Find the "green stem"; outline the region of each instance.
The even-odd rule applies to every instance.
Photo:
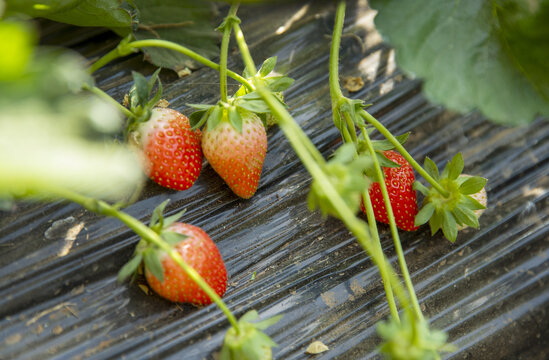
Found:
[[[89,74],[93,74],[96,71],[112,61],[118,58],[123,56],[120,52],[118,47],[117,47],[106,54],[92,64],[88,69]]]
[[[336,12],[330,55],[329,70],[329,81],[331,98],[333,102],[339,100],[343,95],[339,83],[339,53],[341,37],[344,22],[346,1],[339,1]],[[333,108],[338,108],[337,104],[334,104]]]
[[[226,22],[230,22],[232,17],[236,16],[236,13],[238,9],[239,4],[234,4],[230,7],[228,15],[225,19],[223,30],[223,34],[220,51],[220,70],[219,68],[220,76],[220,85],[221,101],[225,103],[228,101],[227,90],[227,64],[228,50],[231,32],[231,26]]]
[[[161,238],[161,236],[141,222],[128,214],[121,211],[103,201],[81,195],[65,189],[57,189],[53,191],[56,195],[79,204],[85,208],[98,214],[113,217],[118,219],[144,239],[154,244],[167,253],[185,272],[210,298],[220,309],[225,315],[237,333],[241,332],[236,318],[231,312],[223,301],[198,273],[198,272],[184,261],[180,254]]]
[[[318,181],[339,217],[355,237],[364,250],[368,253],[384,278],[388,278],[395,294],[405,309],[410,309],[409,301],[402,286],[384,255],[374,244],[365,223],[356,217],[352,210],[346,204],[332,184],[323,170],[325,163],[324,158],[319,159],[309,151],[312,147],[316,149],[313,144],[307,144],[310,140],[284,107],[260,81],[255,80],[254,84],[259,94],[269,107],[273,115],[277,117],[279,126],[282,130],[298,156],[314,180]],[[233,23],[233,28],[244,63],[252,73],[257,73],[256,68],[238,23]]]
[[[311,175],[313,179],[319,183],[333,207],[337,212],[338,218],[342,220],[345,225],[357,239],[362,248],[367,252],[379,269],[382,278],[388,279],[388,283],[392,286],[394,292],[404,309],[410,309],[410,304],[409,299],[405,294],[402,286],[392,269],[390,264],[381,251],[373,241],[365,223],[356,217],[352,210],[350,209],[334,187],[323,170],[322,170],[324,163],[316,162],[302,142],[302,137],[306,136],[284,107],[277,101],[271,93],[260,84],[256,82],[256,87],[258,92],[270,108],[272,112],[279,120],[278,124],[304,165]]]
[[[447,198],[450,195],[440,184],[425,171],[421,166],[406,150],[394,135],[392,135],[388,129],[384,127],[381,123],[365,110],[361,110],[360,114],[364,119],[372,125],[388,140],[392,143],[395,148],[410,164],[416,171],[442,195]]]
[[[357,145],[357,139],[355,127],[353,120],[347,113],[340,114],[339,109],[339,101],[344,97],[339,84],[339,54],[341,37],[344,23],[345,11],[346,4],[345,1],[340,1],[337,7],[330,54],[329,69],[329,81],[334,123],[338,122],[337,119],[343,116],[345,124],[341,120],[341,131],[344,141],[348,143],[351,142]],[[392,317],[396,320],[400,321],[392,288],[392,284],[389,278],[386,261],[383,261],[378,264]],[[367,191],[364,192],[363,199],[371,235],[376,241],[377,251],[382,254],[382,250],[370,197]]]
[[[132,112],[99,88],[94,86],[90,87],[89,85],[85,84],[82,88],[91,92],[110,103],[111,104],[121,111],[126,117],[131,118],[135,118],[136,116]]]
[[[380,166],[372,143],[366,130],[363,126],[361,130],[368,148],[368,150],[374,163],[374,167],[383,197],[389,221],[390,228],[392,235],[400,266],[405,283],[417,318],[423,321],[423,315],[413,286],[404,255],[397,228],[394,216],[383,174]]]
[[[368,191],[364,191],[362,197],[365,209],[370,231],[371,236],[376,240],[375,242],[378,247],[378,251],[382,252],[382,248],[376,223],[374,211]],[[399,315],[392,289],[389,277],[387,276],[388,270],[384,268],[382,272],[380,268],[380,271],[391,315],[396,321],[400,321]]]
[[[218,71],[220,70],[220,65],[183,46],[169,41],[157,39],[149,39],[145,40],[138,40],[124,44],[124,52],[117,48],[111,51],[90,66],[89,71],[91,73],[117,58],[131,52],[127,49],[140,49],[148,47],[158,47],[173,50],[183,54],[200,63]],[[227,70],[227,75],[245,86],[251,91],[253,91],[253,87],[251,83],[241,76],[233,71]]]

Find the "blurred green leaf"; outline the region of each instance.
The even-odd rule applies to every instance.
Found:
[[[92,82],[84,67],[84,60],[73,53],[38,49],[20,75],[11,81],[0,81],[0,160],[0,198],[36,196],[55,196],[60,189],[69,190],[89,196],[111,200],[125,200],[139,189],[143,178],[140,164],[132,152],[125,146],[114,142],[112,136],[121,130],[122,118],[115,107],[91,95],[79,92],[84,82]],[[0,54],[4,51],[6,42],[0,42]]]
[[[0,46],[0,82],[5,81],[11,81],[19,78],[27,68],[31,59],[36,41],[36,33],[28,24],[19,22],[5,21],[0,21],[0,39],[2,39],[2,43]],[[2,6],[0,3],[0,15]]]
[[[212,22],[214,18],[213,8],[202,0],[133,0],[139,11],[139,23],[133,33],[137,40],[150,39],[157,39],[168,40],[184,46],[208,58],[212,58],[218,55],[217,41],[219,36],[215,31]],[[177,71],[187,68],[194,69],[201,66],[193,60],[177,52],[168,49],[148,47],[144,49],[146,59],[157,66],[171,69]]]
[[[375,20],[376,26],[396,50],[396,61],[402,69],[413,75],[425,79],[424,92],[432,101],[444,104],[448,108],[462,112],[478,109],[493,121],[512,125],[529,123],[538,115],[549,115],[549,73],[548,69],[549,47],[546,36],[549,32],[549,0],[542,0],[530,2],[515,0],[464,0],[459,2],[432,0],[421,1],[373,0],[369,3],[378,13]]]
[[[79,26],[98,26],[119,29],[126,28],[125,33],[129,33],[132,23],[132,10],[131,1],[115,0],[42,0],[39,2],[31,0],[7,0],[7,10],[8,14],[19,13],[23,13],[33,17],[41,17],[56,21]]]

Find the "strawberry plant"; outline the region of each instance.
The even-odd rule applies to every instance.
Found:
[[[147,175],[162,186],[178,190],[188,189],[197,179],[202,165],[202,151],[210,164],[235,194],[244,199],[252,197],[257,190],[267,147],[266,125],[274,119],[311,175],[312,183],[308,199],[310,208],[340,219],[356,238],[378,268],[382,278],[391,316],[389,320],[379,323],[378,331],[383,341],[379,351],[393,359],[416,359],[439,358],[442,351],[453,351],[445,333],[431,328],[420,307],[411,279],[397,229],[411,231],[428,222],[433,236],[439,229],[449,241],[455,242],[460,229],[466,227],[479,228],[478,218],[486,205],[485,178],[461,174],[465,166],[459,152],[440,173],[433,160],[426,159],[423,168],[403,147],[407,135],[394,136],[368,112],[362,101],[344,97],[339,86],[339,51],[346,3],[340,0],[337,9],[330,58],[330,83],[333,119],[344,143],[329,161],[325,159],[292,117],[284,103],[282,93],[293,81],[273,73],[277,58],[268,58],[258,70],[250,54],[236,12],[238,6],[233,6],[219,29],[223,33],[219,65],[181,45],[158,39],[142,39],[134,34],[129,35],[113,50],[89,67],[89,74],[112,60],[144,48],[158,48],[174,50],[220,72],[220,100],[213,105],[193,104],[197,111],[188,118],[175,110],[155,107],[161,95],[161,83],[157,94],[151,96],[159,71],[148,80],[135,72],[128,110],[82,78],[79,85],[116,105],[128,118],[126,136],[142,158]],[[178,221],[181,214],[164,217],[165,203],[154,209],[149,227],[119,210],[120,205],[112,205],[82,193],[69,182],[52,186],[53,181],[37,185],[28,180],[42,172],[34,172],[24,178],[33,186],[15,186],[19,178],[1,183],[0,190],[12,196],[27,196],[42,192],[49,198],[71,200],[94,212],[119,219],[141,237],[133,257],[118,273],[121,280],[130,277],[143,265],[146,279],[153,290],[167,300],[203,305],[213,302],[223,311],[231,325],[225,336],[220,359],[270,359],[275,342],[262,331],[278,321],[279,316],[259,322],[257,312],[251,310],[237,320],[221,299],[227,287],[227,271],[216,245],[201,229]],[[389,224],[403,283],[383,252],[376,222]],[[233,31],[246,68],[242,76],[227,69],[229,38]],[[227,75],[239,81],[241,85],[232,97],[227,92]],[[369,139],[375,130],[385,138],[382,142]],[[416,190],[421,194],[422,206],[418,213]],[[18,172],[12,163],[2,169]],[[12,64],[16,74],[25,71]],[[414,171],[424,179],[415,181]],[[156,31],[155,27],[149,26],[145,31]],[[357,215],[361,207],[363,214]]]

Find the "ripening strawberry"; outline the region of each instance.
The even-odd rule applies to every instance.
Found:
[[[221,297],[225,293],[227,285],[227,271],[218,249],[209,236],[199,227],[179,222],[175,222],[168,227],[166,231],[179,233],[188,236],[173,247],[180,254],[185,262],[197,271],[206,282]],[[173,302],[188,303],[196,305],[206,305],[211,303],[211,299],[207,295],[167,253],[157,250],[163,270],[163,282],[155,277],[145,261],[145,275],[149,285],[160,296]]]
[[[397,227],[406,231],[413,231],[419,229],[414,224],[415,217],[418,211],[416,191],[412,188],[415,178],[412,167],[402,155],[395,151],[384,151],[384,155],[390,160],[402,166],[399,167],[383,167],[385,181]],[[380,222],[388,224],[389,222],[384,200],[380,187],[378,182],[370,184],[369,193],[371,199],[376,220]],[[364,204],[361,211],[365,212]]]
[[[202,134],[202,148],[205,156],[212,167],[216,171],[237,196],[247,199],[253,196],[257,190],[267,147],[267,138],[264,126],[260,118],[251,112],[246,112],[242,115],[242,133],[235,129],[227,119],[220,121],[214,128],[210,129],[208,124]]]
[[[131,134],[130,140],[140,151],[143,160],[145,173],[154,181],[162,186],[177,190],[185,190],[191,187],[198,177],[202,167],[202,152],[200,144],[200,130],[191,130],[188,118],[176,110],[165,108],[154,108],[148,121],[139,124]]]

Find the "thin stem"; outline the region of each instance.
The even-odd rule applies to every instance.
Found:
[[[220,66],[214,62],[183,46],[169,41],[157,39],[148,39],[146,40],[139,40],[127,43],[123,46],[125,51],[121,51],[117,48],[111,51],[90,66],[89,71],[91,73],[117,58],[123,56],[131,51],[127,50],[136,49],[140,49],[148,47],[158,47],[173,50],[183,54],[200,63],[218,71],[220,70]],[[245,86],[251,91],[253,91],[253,87],[251,83],[241,76],[233,71],[227,70],[227,75]]]
[[[117,47],[106,54],[92,64],[88,69],[88,74],[92,74],[96,71],[112,61],[122,56],[120,52],[118,47]]]
[[[305,167],[314,179],[319,182],[327,197],[336,211],[338,216],[357,239],[359,243],[370,256],[384,277],[388,278],[395,294],[405,309],[409,309],[409,301],[402,286],[384,255],[374,244],[368,230],[363,221],[359,220],[338,193],[322,169],[325,165],[324,159],[319,160],[308,151],[315,145],[306,145],[310,140],[284,107],[264,86],[260,81],[255,80],[254,84],[259,94],[269,107],[272,114],[277,117],[279,126],[301,160]],[[239,24],[234,23],[233,28],[240,51],[245,64],[251,72],[256,73],[257,71],[241,30]]]
[[[399,236],[397,227],[387,189],[382,171],[380,166],[372,143],[366,130],[363,126],[361,129],[370,154],[373,161],[377,179],[378,180],[383,197],[389,221],[389,223],[402,274],[416,315],[418,319],[423,320],[423,316],[411,279],[407,266]]]
[[[376,245],[378,245],[378,250],[382,252],[381,242],[379,236],[372,204],[368,191],[364,191],[362,198],[365,209],[370,231],[371,236],[376,240]],[[400,319],[393,293],[389,277],[387,275],[388,272],[387,269],[382,269],[385,271],[380,271],[382,278],[383,284],[387,299],[391,315],[396,321],[400,322]]]
[[[84,86],[83,84],[83,89],[87,90],[93,93],[101,98],[105,100],[114,106],[126,116],[126,117],[131,118],[135,118],[136,116],[132,112],[117,101],[105,92],[95,86],[91,87],[86,84]]]
[[[357,139],[354,122],[347,113],[341,114],[339,111],[339,101],[343,96],[339,83],[339,54],[341,37],[344,23],[345,11],[346,4],[345,1],[340,1],[337,7],[330,54],[329,69],[329,81],[334,123],[336,123],[338,118],[344,117],[345,125],[341,120],[341,131],[344,141],[348,143],[353,142],[356,147]],[[400,321],[397,307],[395,302],[391,283],[386,261],[380,261],[379,267],[391,314],[396,321]],[[375,240],[376,250],[381,254],[383,254],[377,228],[370,197],[367,191],[363,195],[363,200],[370,229],[370,234]]]
[[[340,1],[337,7],[331,47],[330,53],[329,72],[329,80],[331,97],[335,102],[343,96],[339,83],[339,52],[341,37],[344,22],[346,1]],[[333,107],[337,109],[337,106]]]
[[[65,189],[56,189],[52,192],[61,197],[79,204],[85,208],[98,214],[113,217],[118,219],[144,239],[154,244],[167,253],[185,272],[210,298],[221,310],[235,329],[237,333],[241,332],[236,318],[231,312],[223,301],[198,273],[198,272],[184,261],[180,254],[176,251],[167,243],[154,231],[138,220],[126,213],[120,211],[106,202],[84,196]]]
[[[227,90],[227,64],[228,50],[231,32],[231,26],[225,22],[231,22],[231,17],[235,16],[238,9],[239,4],[234,4],[230,7],[228,15],[225,20],[223,30],[223,35],[221,44],[220,55],[220,70],[219,68],[220,76],[220,85],[221,101],[226,103],[228,101]]]
[[[388,140],[392,143],[395,148],[411,165],[416,171],[442,195],[445,197],[449,197],[449,193],[433,178],[424,170],[421,166],[406,150],[394,135],[391,134],[388,129],[384,127],[381,123],[365,110],[361,110],[360,114],[365,120],[371,124]]]
[[[342,220],[345,225],[357,239],[362,248],[368,253],[372,260],[378,267],[383,278],[388,278],[395,294],[404,308],[409,310],[410,306],[409,298],[406,295],[402,286],[395,274],[390,264],[383,254],[375,245],[365,223],[356,217],[353,211],[350,209],[329,180],[327,176],[322,169],[325,165],[324,161],[320,162],[315,161],[314,157],[308,152],[308,147],[302,143],[302,138],[307,138],[303,131],[287,111],[273,95],[261,84],[257,81],[256,86],[258,92],[270,108],[272,113],[277,117],[279,126],[282,130],[304,165],[311,175],[314,180],[319,182],[332,205],[337,212],[338,218]]]

